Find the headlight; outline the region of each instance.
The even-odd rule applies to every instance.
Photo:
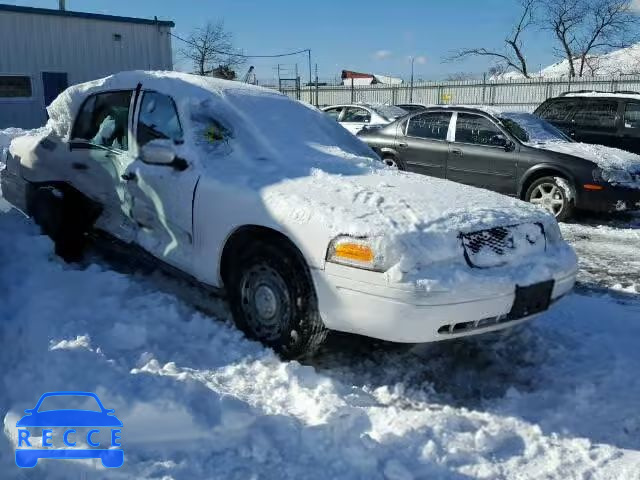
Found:
[[[598,169],[593,170],[593,177],[595,181],[611,183],[611,184],[622,183],[629,183],[633,182],[633,178],[631,174],[627,171],[622,169],[607,169],[603,170],[598,168]]]
[[[376,252],[376,248],[374,244],[370,239],[345,236],[340,236],[331,241],[327,252],[326,261],[334,263],[369,270],[381,272],[386,270],[383,257],[380,251]]]

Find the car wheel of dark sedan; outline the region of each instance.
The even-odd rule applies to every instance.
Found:
[[[563,221],[571,217],[574,209],[573,199],[571,197],[571,193],[566,191],[566,186],[570,183],[566,180],[559,182],[555,177],[542,177],[531,184],[528,189],[525,196],[525,200],[531,203],[539,206],[547,210],[555,216],[558,221]]]
[[[388,156],[383,157],[383,162],[388,166],[392,168],[395,168],[399,170],[405,170],[404,164],[401,161],[390,155],[386,155]]]

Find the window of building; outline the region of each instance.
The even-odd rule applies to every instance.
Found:
[[[32,95],[32,90],[31,79],[29,76],[7,75],[0,75],[0,98],[30,98]]]

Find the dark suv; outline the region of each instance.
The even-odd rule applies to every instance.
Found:
[[[556,126],[576,141],[613,147],[640,154],[640,93],[619,91],[614,93],[596,92],[582,92],[568,93],[556,98],[549,99],[536,109],[535,114],[548,121]]]
[[[372,147],[387,164],[398,168],[489,189],[537,204],[552,212],[560,220],[568,218],[575,207],[595,211],[640,209],[640,156],[606,147],[576,143],[551,124],[532,114],[519,112],[501,112],[490,109],[452,106],[440,106],[413,113],[381,128],[365,129],[357,135]]]

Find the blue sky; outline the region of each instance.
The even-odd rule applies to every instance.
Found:
[[[442,63],[442,57],[455,49],[473,46],[500,47],[519,11],[516,0],[405,0],[401,2],[329,0],[318,2],[291,0],[252,1],[248,0],[108,0],[67,0],[67,8],[71,10],[151,18],[156,15],[161,19],[170,19],[176,22],[175,34],[187,35],[191,29],[210,20],[224,19],[226,26],[234,35],[236,46],[249,54],[269,54],[308,48],[312,49],[312,62],[317,63],[321,79],[333,78],[342,68],[408,77],[410,70],[409,55],[419,58],[415,65],[416,78],[440,79],[450,73],[463,71],[477,73],[487,71],[487,59],[473,59],[454,64]],[[554,62],[551,42],[547,35],[532,32],[526,39],[526,54],[532,70]],[[307,58],[303,55],[275,60],[251,60],[260,79],[274,78],[276,65],[279,61],[291,70],[296,61],[305,81],[308,75]],[[57,0],[0,0],[17,5],[57,8]],[[179,61],[178,67],[189,68],[188,64]]]

